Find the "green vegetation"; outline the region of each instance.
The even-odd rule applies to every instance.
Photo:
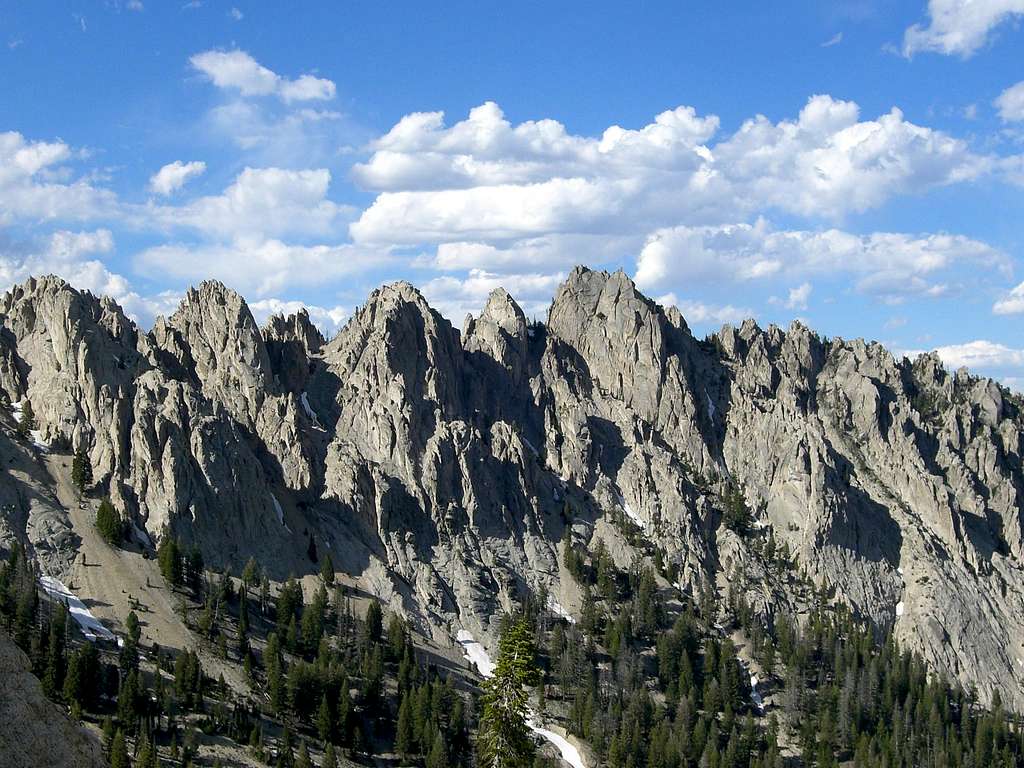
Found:
[[[215,653],[246,670],[250,691],[233,690],[205,671],[198,648],[174,650],[143,646],[141,617],[131,612],[125,619],[122,645],[84,642],[62,606],[39,597],[33,568],[16,545],[0,568],[0,623],[29,654],[46,696],[68,707],[73,715],[101,724],[110,765],[196,765],[200,732],[246,745],[256,760],[272,766],[373,764],[375,754],[396,753],[403,764],[431,768],[537,768],[548,765],[526,723],[530,713],[558,712],[571,733],[594,748],[594,764],[611,768],[832,768],[836,766],[903,768],[999,768],[1024,764],[1024,738],[1018,717],[1007,713],[997,697],[987,711],[973,694],[928,673],[922,661],[797,578],[789,552],[768,533],[750,533],[748,550],[774,581],[788,581],[807,594],[809,610],[800,622],[781,614],[766,622],[743,600],[742,575],[736,575],[725,601],[710,589],[686,596],[660,582],[654,569],[639,559],[627,570],[619,569],[600,540],[587,552],[566,541],[564,553],[580,576],[585,604],[578,625],[552,615],[544,593],[528,599],[516,615],[503,620],[494,676],[484,683],[477,699],[418,653],[406,622],[369,599],[361,619],[346,589],[319,581],[308,601],[297,578],[286,579],[275,598],[254,561],[246,565],[239,583],[226,574],[208,574],[195,554],[183,558],[180,544],[165,536],[159,563],[172,584],[197,586],[179,594],[205,654]],[[729,633],[739,631],[773,701],[766,713],[752,704],[749,680]]]
[[[753,522],[753,516],[747,504],[743,488],[730,480],[722,496],[723,510],[723,524],[729,529],[741,536],[746,536],[750,533]]]
[[[30,436],[31,432],[37,429],[37,423],[32,405],[30,401],[26,399],[22,407],[20,418],[17,425],[17,434],[25,440]]]
[[[80,495],[84,495],[89,487],[93,484],[93,469],[86,445],[83,444],[76,450],[72,465],[72,480]]]
[[[124,539],[126,525],[121,516],[108,498],[104,498],[101,502],[97,511],[95,525],[102,538],[109,544],[113,546],[120,544]]]
[[[502,632],[494,676],[484,684],[478,742],[480,764],[485,768],[526,768],[533,763],[534,747],[527,723],[528,713],[528,690],[542,681],[542,671],[537,667],[534,633],[526,618],[522,616],[512,620],[506,620]]]

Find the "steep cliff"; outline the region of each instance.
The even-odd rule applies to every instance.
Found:
[[[698,341],[676,308],[664,309],[640,293],[627,276],[576,268],[557,292],[545,323],[529,324],[509,293],[495,290],[481,314],[456,331],[410,284],[397,283],[376,290],[329,344],[302,313],[257,327],[242,297],[214,282],[189,292],[178,310],[147,333],[135,326],[114,303],[74,289],[55,278],[32,279],[0,298],[0,389],[11,402],[32,401],[43,441],[60,450],[86,445],[101,485],[153,539],[170,532],[200,544],[210,562],[239,567],[252,553],[276,575],[317,568],[306,554],[310,537],[369,589],[440,639],[464,627],[485,640],[494,638],[493,616],[524,594],[545,589],[572,612],[579,593],[560,565],[560,542],[607,540],[620,564],[659,552],[684,590],[718,582],[748,558],[747,543],[722,527],[725,495],[738,489],[755,515],[755,529],[787,544],[811,578],[879,626],[895,626],[897,636],[939,670],[1024,708],[1024,532],[1022,526],[1021,403],[993,381],[945,371],[935,356],[898,360],[878,344],[820,338],[804,326],[761,329],[752,320]],[[35,482],[26,473],[0,481],[9,503],[7,535],[27,535],[27,520],[47,518],[43,492],[36,516],[13,483]],[[757,568],[739,577],[765,622],[790,602],[774,585],[757,584]],[[30,457],[31,447],[11,443],[11,453]]]

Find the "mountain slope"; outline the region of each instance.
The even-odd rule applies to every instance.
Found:
[[[301,314],[258,329],[243,299],[217,282],[191,290],[175,314],[144,333],[112,302],[77,291],[56,278],[32,279],[0,298],[0,388],[12,402],[32,401],[44,440],[57,448],[87,446],[101,487],[153,539],[171,533],[201,546],[208,562],[239,568],[254,554],[274,576],[313,571],[309,542],[436,640],[450,642],[459,628],[493,644],[497,615],[527,593],[545,589],[560,606],[578,611],[579,591],[561,564],[562,541],[591,547],[600,537],[620,567],[656,553],[675,582],[691,591],[732,578],[765,623],[792,605],[783,589],[735,571],[749,561],[749,542],[722,527],[729,499],[743,498],[758,527],[789,547],[811,579],[880,627],[893,626],[904,647],[919,651],[933,668],[1024,708],[1024,595],[1020,402],[994,382],[944,370],[937,359],[898,360],[878,344],[820,338],[803,326],[761,329],[751,321],[698,341],[676,309],[664,309],[638,292],[627,276],[576,268],[557,292],[545,324],[529,325],[509,294],[496,290],[481,315],[457,331],[408,283],[377,289],[336,337],[325,344]],[[22,536],[39,513],[19,502],[5,524]],[[17,477],[4,477],[0,491],[18,497]]]

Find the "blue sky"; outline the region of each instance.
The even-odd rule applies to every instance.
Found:
[[[881,340],[898,352],[937,348],[946,360],[1024,387],[1024,54],[1024,0],[917,0],[913,2],[645,3],[250,3],[111,1],[0,3],[0,289],[42,272],[57,272],[82,288],[112,295],[143,324],[172,310],[187,285],[215,276],[245,294],[258,318],[305,303],[327,332],[337,328],[375,285],[395,278],[412,281],[457,325],[501,284],[533,315],[542,318],[553,291],[574,263],[627,271],[648,295],[678,306],[700,336],[751,315],[764,325],[801,319],[824,334]]]

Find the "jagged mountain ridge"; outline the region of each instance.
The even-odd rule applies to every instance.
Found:
[[[559,564],[559,544],[568,529],[577,542],[616,535],[608,513],[626,512],[679,568],[681,586],[698,586],[748,560],[744,542],[720,526],[722,490],[728,478],[741,484],[758,518],[793,549],[811,577],[879,625],[895,624],[898,638],[943,672],[1024,708],[1024,583],[1021,518],[1021,406],[1015,397],[992,381],[946,372],[934,355],[899,361],[878,344],[821,339],[802,325],[762,330],[751,321],[697,341],[676,308],[663,309],[638,292],[627,276],[576,268],[557,292],[544,325],[531,326],[508,293],[495,290],[482,313],[458,332],[406,282],[378,288],[329,344],[302,313],[258,328],[242,298],[217,282],[189,291],[177,312],[143,333],[113,301],[77,291],[57,278],[30,279],[0,298],[0,388],[11,401],[31,400],[44,442],[69,448],[87,445],[99,484],[153,538],[171,532],[201,545],[208,561],[238,568],[253,553],[279,576],[305,566],[309,536],[370,590],[439,638],[465,627],[484,639],[494,637],[491,619],[526,589],[545,587],[571,611],[579,595]],[[27,508],[3,522],[6,536],[24,535],[57,571],[68,552],[48,545],[47,532],[32,516],[60,516],[52,504],[26,504],[22,476],[9,475],[0,492]],[[785,607],[771,585],[752,585],[748,597],[766,618]],[[627,565],[632,549],[622,540],[615,550]]]

